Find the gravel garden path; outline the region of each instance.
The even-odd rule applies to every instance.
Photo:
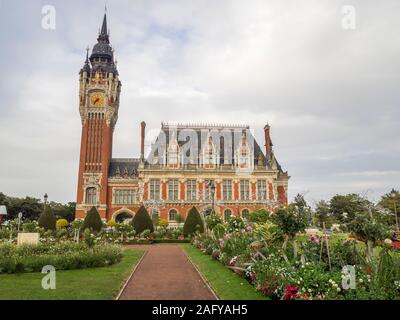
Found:
[[[202,278],[187,257],[182,248],[174,244],[157,244],[153,245],[131,245],[126,247],[134,249],[145,250],[146,254],[137,267],[133,275],[128,281],[119,298],[121,300],[216,300],[216,297],[205,283]]]

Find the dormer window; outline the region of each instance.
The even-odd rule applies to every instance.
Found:
[[[209,168],[213,167],[216,163],[216,152],[215,147],[213,143],[212,138],[210,135],[207,140],[207,143],[204,149],[203,154],[203,163],[205,167],[209,167]]]
[[[179,163],[179,146],[177,142],[175,134],[173,134],[171,138],[171,140],[168,147],[168,165],[174,167],[178,167]]]

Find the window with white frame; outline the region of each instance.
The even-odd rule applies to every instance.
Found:
[[[257,199],[260,200],[266,200],[267,189],[266,180],[258,180],[257,183]]]
[[[149,187],[150,194],[149,196],[151,200],[160,200],[160,180],[158,179],[151,179],[149,183],[150,185],[150,189]]]
[[[96,204],[97,202],[97,189],[94,187],[90,187],[86,189],[86,204]]]
[[[240,180],[240,199],[243,200],[249,200],[250,193],[249,190],[249,181],[247,180]]]
[[[172,201],[174,201],[178,200],[179,188],[179,183],[178,179],[171,179],[169,180],[168,181],[168,199]]]
[[[195,201],[197,197],[196,198],[197,190],[197,182],[195,179],[191,179],[186,181],[186,200],[189,201]]]
[[[222,186],[223,196],[223,200],[227,201],[231,201],[232,199],[232,181],[230,180],[223,180]]]
[[[114,192],[113,203],[116,204],[124,205],[129,204],[134,204],[136,201],[136,194],[135,190],[131,189],[115,189]]]

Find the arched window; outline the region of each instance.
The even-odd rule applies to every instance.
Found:
[[[123,212],[119,214],[116,217],[115,221],[119,223],[123,223],[127,220],[131,220],[133,218],[132,214],[131,214],[127,212]]]
[[[177,210],[173,209],[169,211],[169,221],[176,221],[177,219],[178,214]]]
[[[86,204],[96,204],[97,202],[97,191],[95,187],[91,187],[86,189]]]
[[[248,209],[243,209],[241,213],[242,218],[248,219],[247,218],[249,217],[249,213],[250,214]]]
[[[232,215],[232,211],[230,209],[226,209],[224,212],[224,219],[225,221],[229,220],[229,219]]]

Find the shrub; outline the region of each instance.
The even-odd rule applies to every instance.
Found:
[[[45,229],[46,230],[55,230],[56,228],[56,218],[51,208],[47,205],[46,205],[43,212],[40,217],[38,222],[39,226]]]
[[[28,220],[24,222],[22,226],[22,230],[25,232],[35,232],[38,224],[36,221],[32,221]]]
[[[240,217],[230,217],[227,222],[228,228],[228,232],[233,232],[242,230],[246,227],[245,226],[243,219]]]
[[[260,209],[250,213],[247,218],[248,221],[250,222],[259,223],[263,223],[268,221],[270,217],[270,213],[266,210],[264,209]]]
[[[79,243],[65,242],[60,244],[50,245],[45,244],[33,245],[26,245],[18,246],[10,244],[6,244],[0,245],[0,273],[35,272],[41,272],[44,265],[52,265],[58,270],[80,269],[84,268],[99,267],[111,265],[121,261],[122,257],[122,252],[120,248],[114,246],[101,244],[92,248],[87,247],[84,243]]]
[[[223,223],[222,218],[221,219],[220,215],[214,214],[210,214],[212,215],[207,216],[206,221],[207,228],[210,230],[213,230],[215,226],[216,226]]]
[[[58,219],[56,223],[57,230],[58,229],[59,229],[67,227],[69,224],[69,222],[65,219]]]
[[[185,236],[187,236],[195,233],[197,228],[200,233],[204,233],[204,227],[203,222],[200,215],[198,211],[195,207],[192,207],[189,211],[183,227],[183,232]]]
[[[99,214],[96,208],[94,207],[92,207],[87,214],[84,220],[83,229],[83,230],[88,229],[90,229],[94,231],[94,232],[98,232],[102,229],[103,225],[103,223]]]
[[[160,219],[158,223],[158,226],[163,227],[167,227],[169,224],[168,220],[164,219]]]
[[[226,230],[225,226],[221,223],[216,225],[215,225],[212,230],[213,233],[217,239],[222,238],[224,235],[226,231]]]
[[[153,232],[154,230],[153,222],[144,206],[142,206],[134,217],[132,221],[132,224],[137,234],[141,234],[142,232],[146,230],[150,230],[150,232]]]
[[[117,223],[116,222],[114,219],[110,219],[107,223],[107,226],[110,227],[115,227]]]

